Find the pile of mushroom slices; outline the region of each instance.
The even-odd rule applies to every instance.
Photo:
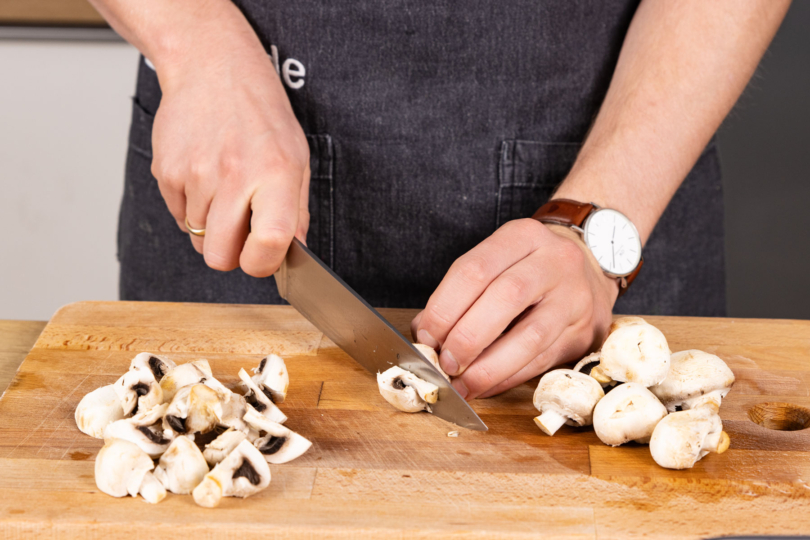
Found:
[[[83,433],[106,441],[95,460],[95,481],[100,490],[114,497],[141,495],[149,503],[161,502],[167,491],[177,494],[192,494],[198,505],[215,508],[223,497],[248,497],[266,489],[271,479],[269,464],[282,464],[297,458],[310,448],[311,442],[283,425],[288,418],[275,404],[284,402],[289,384],[287,368],[281,356],[271,355],[261,360],[252,377],[242,368],[239,372],[241,394],[231,391],[214,377],[207,360],[198,360],[178,365],[168,358],[141,352],[133,359],[127,372],[113,384],[99,388],[83,397],[75,412],[76,424]]]
[[[420,378],[408,371],[397,366],[394,366],[382,373],[377,373],[377,380],[380,393],[385,400],[400,411],[412,413],[423,411],[432,412],[431,405],[437,403],[439,387]],[[433,348],[423,344],[413,343],[414,347],[428,359],[441,375],[450,380],[449,376],[440,367],[438,356]]]
[[[541,378],[533,398],[534,406],[542,413],[534,419],[540,429],[551,437],[564,424],[575,426],[593,425],[597,436],[605,444],[615,447],[630,441],[649,445],[653,459],[662,467],[673,469],[688,469],[710,452],[722,453],[729,447],[730,441],[718,414],[721,403],[735,381],[734,375],[722,359],[696,349],[672,353],[662,332],[639,317],[625,317],[614,322],[600,351],[583,358],[573,369],[559,369],[548,372]],[[588,376],[580,371],[585,367],[595,363]]]

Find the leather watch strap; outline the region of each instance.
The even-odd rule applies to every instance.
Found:
[[[535,212],[532,218],[543,223],[553,224],[581,228],[586,218],[598,207],[591,203],[583,203],[567,199],[554,199],[545,204]],[[620,288],[618,297],[621,297],[627,290],[630,285],[636,278],[643,264],[643,256],[631,274],[623,277],[617,278]]]

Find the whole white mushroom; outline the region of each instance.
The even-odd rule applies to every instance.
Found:
[[[603,385],[610,384],[614,381],[638,383],[646,387],[658,384],[665,379],[669,370],[670,352],[667,339],[661,331],[640,317],[624,317],[613,322],[608,331],[608,335],[599,353],[599,365],[591,369],[591,376]]]
[[[616,387],[605,395],[595,406],[593,416],[593,423],[596,434],[602,442],[610,446],[618,446],[630,441],[635,441],[641,443],[647,443],[657,423],[667,415],[667,410],[651,392],[641,384],[635,383],[626,383]]]
[[[660,466],[671,469],[684,469],[693,467],[696,462],[711,452],[722,453],[726,451],[730,444],[730,439],[727,433],[723,431],[722,421],[713,406],[709,405],[673,413],[660,421],[653,432],[650,442],[650,450],[653,458]]]
[[[687,350],[672,354],[670,370],[665,380],[659,384],[649,388],[667,408],[671,412],[676,411],[678,407],[687,410],[711,403],[719,407],[723,398],[727,395],[735,381],[734,374],[724,361],[715,355],[698,350]]]
[[[538,427],[548,435],[553,436],[562,425],[582,426],[591,425],[595,404],[605,396],[603,389],[595,379],[585,374],[566,369],[559,369],[546,373],[540,380],[533,399],[534,405],[542,414],[534,419]]]
[[[99,439],[103,438],[104,430],[111,423],[124,418],[123,406],[113,385],[111,384],[96,389],[85,395],[77,406],[74,416],[78,428],[84,433]]]

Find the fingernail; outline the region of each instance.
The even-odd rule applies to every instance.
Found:
[[[440,345],[427,330],[422,329],[417,331],[417,338],[418,342],[429,346],[435,349]]]
[[[459,370],[459,366],[452,354],[449,350],[443,350],[440,355],[440,363],[445,372],[450,375],[454,375],[458,374]]]
[[[469,393],[468,389],[463,382],[459,379],[454,379],[451,384],[459,394],[460,394],[462,398],[466,399]]]

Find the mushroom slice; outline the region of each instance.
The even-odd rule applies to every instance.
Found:
[[[158,466],[154,469],[154,475],[168,491],[178,494],[190,494],[195,487],[200,484],[205,476],[209,471],[208,465],[202,453],[195,443],[186,436],[179,436],[171,444],[168,449],[160,458]]]
[[[593,423],[596,434],[602,442],[610,446],[618,446],[627,442],[632,441],[647,443],[657,423],[667,415],[667,410],[649,390],[639,383],[626,383],[618,386],[603,397],[596,405],[593,412]]]
[[[209,363],[205,360],[199,360],[178,365],[169,370],[161,380],[160,383],[163,393],[164,402],[170,402],[179,389],[197,383],[203,382],[204,379],[213,377]]]
[[[139,371],[147,371],[151,372],[155,380],[159,383],[168,371],[176,367],[176,364],[170,359],[144,352],[135,356],[130,365],[130,370]]]
[[[179,434],[207,433],[219,425],[223,414],[222,406],[218,392],[202,384],[194,384],[178,390],[167,410],[163,420],[163,427]]]
[[[275,405],[270,396],[261,389],[250,377],[244,369],[240,369],[239,373],[239,377],[247,391],[244,397],[247,403],[270,420],[277,423],[285,423],[288,417]]]
[[[151,370],[135,369],[131,369],[121,377],[114,384],[114,388],[121,402],[122,409],[125,416],[133,414],[140,409],[149,409],[163,402],[163,394],[160,386],[155,379]]]
[[[686,410],[698,407],[710,403],[719,408],[723,398],[728,394],[735,380],[735,376],[723,360],[712,354],[697,350],[688,350],[675,353],[671,355],[671,366],[668,374],[664,382],[649,388],[667,408],[672,413],[679,407]]]
[[[203,455],[206,461],[210,466],[214,466],[220,462],[243,441],[248,437],[244,432],[230,428],[219,436],[213,441],[206,446]]]
[[[118,439],[127,441],[136,445],[144,452],[152,458],[156,458],[163,454],[169,446],[171,440],[164,437],[163,431],[157,431],[152,429],[148,426],[142,426],[136,425],[129,419],[123,419],[112,423],[107,426],[104,431],[104,440]]]
[[[152,459],[136,445],[128,441],[117,439],[108,439],[96,458],[95,463],[95,483],[102,492],[115,497],[122,497],[128,495],[135,497],[140,493],[147,502],[154,503],[160,502],[166,496],[166,491],[151,472],[154,467]]]
[[[604,385],[609,384],[614,381],[625,382],[635,382],[647,387],[661,383],[666,377],[669,370],[671,352],[662,332],[639,317],[627,317],[616,320],[611,326],[607,337],[600,351],[600,364],[592,369],[590,375]]]
[[[162,420],[169,406],[167,403],[163,403],[146,410],[140,411],[135,415],[127,420],[135,426],[151,426]]]
[[[404,412],[418,412],[424,410],[431,412],[429,404],[436,402],[438,397],[438,387],[397,366],[394,366],[384,372],[377,374],[378,387],[383,398],[396,408]]]
[[[722,422],[714,407],[701,407],[672,413],[658,423],[653,432],[650,442],[650,450],[653,458],[660,466],[671,469],[684,469],[693,467],[695,463],[710,452],[722,453],[729,448],[730,439],[727,433],[722,430]]]
[[[431,362],[431,363],[444,378],[450,380],[450,376],[441,368],[438,355],[435,349],[427,345],[419,343],[414,343],[413,345],[425,358]]]
[[[262,359],[258,367],[252,370],[255,374],[251,379],[258,387],[265,391],[270,393],[271,400],[277,404],[283,403],[287,394],[289,383],[289,377],[285,362],[280,356],[272,354]]]
[[[269,485],[271,477],[269,466],[258,449],[245,440],[241,442],[218,464],[214,468],[192,492],[195,502],[200,506],[212,508],[218,505],[222,497],[234,496],[244,498],[260,492]]]
[[[233,392],[229,401],[222,404],[222,415],[220,425],[240,431],[247,432],[249,428],[243,419],[249,405],[244,397]]]
[[[77,406],[74,417],[78,428],[84,433],[99,439],[103,438],[104,428],[111,423],[124,418],[123,408],[117,393],[112,385],[103,386],[85,395]]]
[[[540,380],[534,395],[534,406],[542,413],[533,420],[545,434],[552,436],[564,424],[575,426],[584,426],[592,424],[593,410],[598,401],[603,398],[605,394],[600,385],[594,378],[576,371],[564,369],[547,372]]]
[[[266,461],[273,464],[281,464],[286,463],[298,457],[307,451],[313,445],[309,440],[280,424],[268,420],[252,408],[247,411],[244,419],[251,427],[266,434],[253,442],[254,446],[260,451]]]

